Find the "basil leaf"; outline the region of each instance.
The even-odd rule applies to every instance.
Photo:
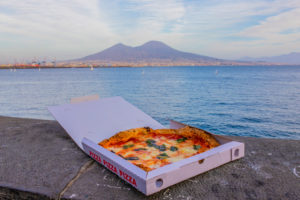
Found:
[[[159,150],[162,151],[166,151],[166,147],[165,144],[163,144],[159,146]]]
[[[156,143],[156,141],[152,139],[148,139],[147,138],[146,143]]]
[[[170,157],[165,153],[163,153],[158,155],[162,156],[165,156]]]
[[[127,149],[133,147],[135,145],[133,144],[127,144],[129,145],[125,145],[124,144],[123,149]]]
[[[173,152],[178,150],[178,148],[174,146],[171,146],[170,148],[171,152],[172,150]]]
[[[139,158],[137,157],[126,157],[125,160],[139,160]]]
[[[134,151],[138,151],[147,150],[146,148],[136,148],[138,149],[134,149]]]
[[[180,143],[186,141],[187,139],[188,138],[185,137],[177,139],[177,142]]]
[[[155,145],[156,141],[152,139],[148,139],[145,141],[149,147],[153,147]]]
[[[193,146],[195,150],[197,150],[201,148],[201,145],[195,145]]]
[[[156,157],[159,159],[165,159],[169,157],[166,153],[161,153],[163,154],[160,154]]]

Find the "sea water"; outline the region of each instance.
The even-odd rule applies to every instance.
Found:
[[[53,119],[47,109],[48,106],[68,103],[72,97],[99,94],[100,98],[116,96],[121,96],[166,126],[169,119],[175,120],[195,126],[217,134],[262,137],[300,139],[300,67],[292,66],[253,66],[241,67],[233,66],[227,67],[223,66],[209,67],[192,67],[184,66],[182,67],[105,68],[94,68],[93,72],[90,68],[46,69],[17,69],[15,73],[5,69],[0,70],[0,115],[29,118],[48,119]]]

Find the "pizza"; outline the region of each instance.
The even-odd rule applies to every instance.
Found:
[[[178,129],[157,129],[155,130],[147,127],[131,129],[120,132],[108,139],[104,140],[98,144],[126,160],[148,172],[152,170],[175,162],[192,156],[206,151],[215,147],[219,146],[218,141],[210,134],[202,130],[188,126]]]

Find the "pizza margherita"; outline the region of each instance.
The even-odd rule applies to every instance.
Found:
[[[154,130],[148,127],[138,128],[128,130],[120,132],[108,139],[102,141],[98,144],[118,155],[139,167],[146,171],[150,171],[168,164],[181,160],[206,151],[215,147],[219,146],[219,144],[213,136],[202,130],[188,126],[178,129],[158,129]]]

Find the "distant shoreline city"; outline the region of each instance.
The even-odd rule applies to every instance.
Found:
[[[162,63],[143,63],[145,64],[139,63],[124,63],[102,64],[96,64],[82,63],[72,64],[61,63],[56,65],[50,64],[42,65],[34,64],[36,65],[26,64],[6,64],[0,65],[0,69],[31,69],[52,68],[52,69],[59,68],[103,68],[124,67],[178,67],[183,66],[181,67],[190,66],[198,67],[211,66],[300,66],[300,64],[293,64],[271,63],[219,63],[203,63],[199,64],[189,63],[168,63],[170,64]]]
[[[238,60],[231,60],[221,59],[177,50],[159,41],[150,41],[140,46],[132,47],[119,43],[100,52],[80,58],[71,60],[59,61],[54,60],[50,61],[44,60],[40,61],[34,58],[32,62],[14,62],[14,64],[4,64],[0,65],[0,69],[12,69],[43,68],[81,68],[112,67],[135,67],[158,66],[265,66],[300,65],[300,53],[295,52],[290,54],[272,57],[265,57],[256,59],[248,57]]]

